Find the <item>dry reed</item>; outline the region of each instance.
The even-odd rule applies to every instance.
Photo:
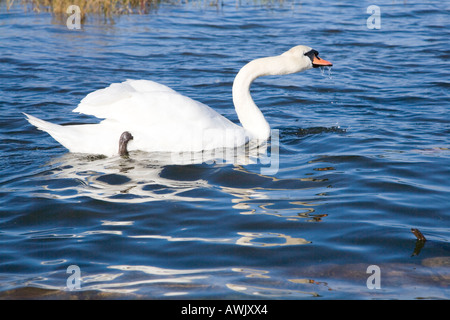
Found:
[[[99,14],[107,17],[111,17],[115,15],[138,13],[140,14],[147,13],[158,8],[162,4],[171,4],[175,5],[188,4],[192,4],[197,6],[220,7],[225,4],[234,5],[238,8],[241,3],[252,3],[256,5],[260,5],[270,7],[276,5],[283,5],[288,0],[230,0],[229,2],[225,0],[0,0],[0,3],[4,2],[8,11],[12,6],[21,5],[28,11],[42,12],[51,12],[56,15],[66,14],[67,8],[72,5],[79,6],[83,20],[86,14]],[[295,0],[290,1],[295,3]]]

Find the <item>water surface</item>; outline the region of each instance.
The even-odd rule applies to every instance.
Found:
[[[449,216],[450,174],[449,35],[448,5],[440,1],[381,1],[381,29],[367,29],[369,2],[328,4],[315,1],[272,6],[225,5],[219,9],[186,5],[164,6],[149,14],[115,17],[114,24],[90,17],[80,30],[68,30],[63,20],[46,13],[24,12],[20,6],[0,13],[0,298],[69,298],[75,295],[87,298],[280,299],[380,299],[449,298]],[[239,68],[252,59],[280,54],[296,44],[308,44],[334,64],[332,71],[315,69],[300,74],[257,79],[251,93],[271,125],[279,134],[279,170],[272,174],[262,174],[260,161],[241,164],[215,162],[178,165],[166,162],[163,155],[133,152],[128,159],[71,154],[44,132],[36,130],[24,118],[22,111],[59,124],[94,123],[100,120],[71,112],[87,93],[127,79],[155,80],[210,106],[237,123],[231,96],[232,81]],[[79,266],[82,278],[79,291],[70,291],[67,285],[69,265]],[[381,289],[367,288],[368,266],[379,265],[381,273]],[[417,228],[429,239],[425,244],[417,242],[410,228]]]

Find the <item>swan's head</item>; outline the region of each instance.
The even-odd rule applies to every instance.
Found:
[[[294,47],[282,54],[282,56],[288,57],[293,69],[293,73],[302,71],[323,66],[332,66],[332,63],[320,58],[318,51],[315,50],[307,46],[299,45]]]
[[[127,146],[129,141],[132,140],[133,140],[133,136],[127,131],[126,131],[122,133],[119,140],[119,155],[122,156],[127,156],[128,154]]]

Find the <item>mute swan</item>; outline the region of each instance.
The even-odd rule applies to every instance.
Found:
[[[105,119],[97,124],[69,125],[64,126],[51,123],[26,114],[27,120],[39,129],[45,131],[71,152],[99,154],[110,156],[117,155],[117,140],[126,130],[134,139],[126,138],[125,149],[120,146],[119,154],[127,152],[127,142],[129,150],[173,152],[212,150],[216,148],[231,148],[243,145],[251,140],[264,141],[270,137],[270,126],[250,95],[250,85],[259,76],[290,74],[321,66],[332,66],[331,63],[318,57],[318,52],[309,47],[298,45],[278,56],[255,59],[245,65],[238,73],[234,81],[232,91],[233,101],[241,126],[235,124],[207,106],[180,94],[164,85],[149,80],[130,80],[120,83],[115,83],[106,88],[95,91],[87,95],[73,111]]]

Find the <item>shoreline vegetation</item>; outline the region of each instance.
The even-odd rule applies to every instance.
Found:
[[[15,7],[23,7],[25,11],[40,12],[50,12],[55,15],[66,15],[68,6],[75,5],[80,8],[82,19],[87,15],[101,15],[106,18],[110,18],[117,15],[130,14],[146,14],[150,12],[155,11],[162,5],[172,5],[176,6],[185,5],[190,5],[199,7],[211,7],[220,8],[225,5],[238,7],[245,4],[252,4],[258,6],[268,7],[281,6],[286,3],[294,4],[295,0],[202,0],[0,0],[0,5],[5,6],[7,11]]]

